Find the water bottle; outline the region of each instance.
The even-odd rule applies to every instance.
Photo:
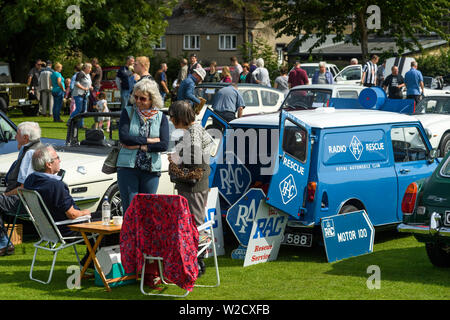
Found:
[[[111,216],[110,204],[106,195],[102,204],[102,224],[105,225],[109,225]]]

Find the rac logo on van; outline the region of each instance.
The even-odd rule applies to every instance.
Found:
[[[349,148],[356,160],[359,160],[362,154],[364,148],[363,145],[356,136],[353,136]]]
[[[293,176],[290,173],[290,175],[280,182],[279,187],[282,198],[283,203],[285,204],[289,203],[292,199],[294,199],[297,194],[297,190]]]

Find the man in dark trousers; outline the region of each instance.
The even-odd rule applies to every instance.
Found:
[[[119,81],[118,86],[120,90],[121,98],[121,109],[124,109],[128,104],[129,98],[131,93],[130,90],[130,77],[132,76],[132,72],[130,69],[134,64],[134,57],[132,56],[128,56],[126,61],[126,65],[121,67],[118,71],[116,77]]]

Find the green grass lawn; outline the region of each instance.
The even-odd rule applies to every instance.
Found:
[[[310,248],[281,247],[277,261],[260,264],[243,268],[243,260],[234,260],[230,258],[232,247],[226,248],[226,255],[219,257],[221,284],[216,288],[196,288],[184,299],[189,300],[296,300],[349,299],[353,300],[416,299],[422,300],[450,298],[450,283],[449,270],[433,267],[428,260],[423,244],[418,243],[412,236],[406,236],[391,232],[378,234],[373,253],[333,263],[327,263],[325,255],[320,247]],[[162,298],[141,295],[138,283],[115,288],[109,293],[102,287],[96,286],[93,279],[82,280],[81,289],[68,289],[66,283],[69,276],[65,270],[76,261],[72,248],[63,250],[58,256],[52,282],[47,286],[28,279],[33,252],[32,239],[23,244],[16,246],[16,254],[12,256],[0,257],[0,300],[10,299],[69,300],[102,299],[133,299],[156,300]],[[366,282],[371,274],[367,273],[367,268],[372,265],[380,266],[381,273],[381,289],[368,289]],[[44,251],[37,263],[35,276],[42,279],[47,278],[52,256]],[[197,283],[214,283],[215,277],[212,257],[206,260],[208,268],[205,275],[199,279]],[[165,292],[178,294],[182,292],[178,287],[171,287]],[[79,246],[79,252],[84,253],[84,246]]]

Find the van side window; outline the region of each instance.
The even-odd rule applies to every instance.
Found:
[[[354,90],[342,90],[338,91],[338,98],[342,98],[357,99],[358,97],[358,92]]]
[[[275,106],[278,100],[278,94],[269,91],[261,90],[261,94],[262,104],[266,106]]]
[[[353,68],[349,68],[343,71],[340,76],[345,80],[360,80],[361,78],[361,72],[359,67],[351,67]]]
[[[417,127],[397,127],[391,129],[391,136],[394,155],[395,162],[405,162],[423,160],[427,160],[427,149],[424,142],[420,132]]]
[[[295,125],[295,126],[290,125],[289,121],[287,118],[283,135],[283,143],[282,147],[284,151],[293,157],[300,161],[304,163],[306,161],[307,141],[307,131],[304,129]]]

